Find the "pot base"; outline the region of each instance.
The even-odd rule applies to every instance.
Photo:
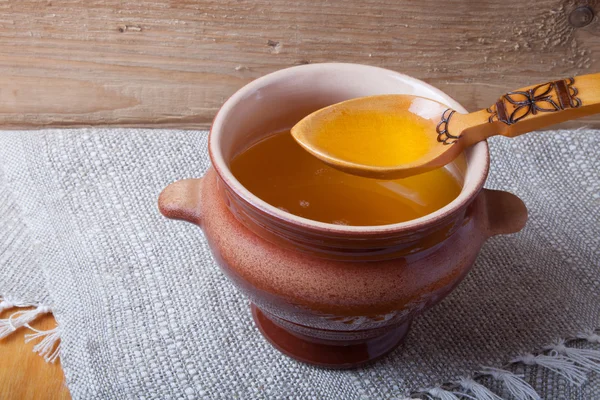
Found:
[[[341,341],[339,345],[333,344],[316,343],[315,340],[299,334],[291,332],[278,325],[270,319],[255,305],[251,304],[253,318],[263,336],[280,352],[299,361],[326,368],[343,369],[355,368],[380,358],[397,348],[404,340],[409,329],[410,322],[397,326],[384,334],[358,343],[346,344]]]

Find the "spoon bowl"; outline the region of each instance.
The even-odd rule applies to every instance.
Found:
[[[309,115],[293,127],[291,132],[296,141],[308,152],[335,168],[357,175],[384,179],[400,178],[421,173],[444,166],[458,156],[462,150],[462,145],[447,147],[440,144],[435,130],[448,106],[433,100],[417,96],[388,94],[351,99],[319,110]]]

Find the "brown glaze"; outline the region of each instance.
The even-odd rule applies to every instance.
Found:
[[[200,225],[201,221],[201,214],[200,199],[202,179],[186,179],[174,183],[170,185],[161,192],[158,202],[161,213],[169,219],[183,220]]]
[[[451,166],[459,176],[464,177],[464,186],[456,200],[438,211],[415,220],[393,225],[357,227],[326,224],[297,217],[266,204],[246,190],[230,173],[228,163],[235,154],[265,135],[287,128],[309,113],[321,107],[353,97],[391,92],[420,94],[444,103],[459,112],[467,112],[461,106],[433,87],[404,75],[378,68],[345,64],[304,65],[276,72],[251,83],[230,98],[215,119],[208,144],[213,166],[203,178],[175,182],[165,189],[159,198],[159,209],[166,217],[187,220],[202,227],[216,261],[227,276],[253,303],[255,320],[261,331],[273,345],[287,355],[312,364],[336,368],[346,368],[362,364],[389,352],[401,343],[413,318],[442,300],[467,274],[485,240],[495,234],[516,232],[524,226],[527,214],[524,204],[513,194],[482,189],[490,165],[486,142],[475,144]]]
[[[160,199],[160,208],[164,215],[187,219],[202,226],[216,260],[227,275],[264,313],[261,318],[255,315],[263,333],[285,353],[306,362],[335,367],[338,359],[341,367],[367,362],[372,356],[359,360],[357,351],[368,343],[389,344],[388,352],[399,344],[404,333],[393,340],[387,336],[391,332],[406,332],[399,326],[407,326],[414,317],[441,300],[461,281],[470,269],[481,246],[487,237],[499,233],[507,233],[520,230],[526,221],[526,210],[521,201],[510,193],[484,190],[471,203],[453,213],[455,230],[448,237],[423,251],[377,262],[361,262],[327,259],[325,254],[308,254],[281,246],[257,235],[236,219],[230,209],[236,206],[224,201],[218,176],[212,168],[202,180],[181,181],[170,186]],[[290,333],[300,341],[318,342],[319,346],[303,345],[296,351],[290,348],[292,341]],[[182,196],[171,196],[178,188],[197,197],[199,201],[179,201]],[[342,355],[326,360],[324,354],[347,352],[348,359]],[[428,232],[425,228],[418,237],[428,243]],[[380,348],[371,355],[376,358],[386,352]],[[200,189],[200,193],[190,190],[191,186]],[[194,209],[184,208],[193,203]],[[323,347],[334,346],[326,352]]]
[[[263,336],[277,349],[283,353],[300,361],[323,367],[341,369],[354,368],[375,361],[402,344],[410,327],[410,323],[400,324],[381,335],[351,344],[333,344],[320,342],[312,337],[294,333],[284,327],[278,325],[275,321],[270,319],[256,305],[251,306],[253,318]]]

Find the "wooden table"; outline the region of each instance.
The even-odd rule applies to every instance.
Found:
[[[53,364],[47,364],[42,357],[32,351],[35,343],[31,342],[27,344],[24,343],[24,335],[31,332],[26,329],[19,329],[18,331],[4,339],[0,343],[0,399],[40,400],[44,399],[61,400],[70,398],[69,392],[64,382],[64,377],[59,360]],[[56,324],[52,315],[46,314],[30,326],[40,330],[46,330],[54,328]],[[9,309],[0,314],[0,318],[8,318],[10,314]]]
[[[219,106],[237,89],[259,76],[289,66],[322,62],[355,62],[390,68],[422,79],[442,89],[472,110],[489,106],[507,90],[568,76],[600,71],[600,60],[596,55],[600,47],[600,24],[596,15],[596,0],[539,0],[534,2],[518,0],[342,0],[334,1],[316,0],[136,0],[13,0],[0,2],[0,125],[3,129],[108,125],[113,126],[207,128]],[[39,364],[18,335],[0,343],[0,363],[14,362],[9,369],[0,364],[0,392],[12,381],[14,398],[26,398],[29,394],[27,382],[49,383],[40,392],[49,396],[60,371],[57,366]],[[590,117],[585,123],[600,127],[600,117]],[[582,122],[572,122],[563,126],[579,127]]]

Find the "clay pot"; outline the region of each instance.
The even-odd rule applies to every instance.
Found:
[[[169,218],[186,220],[201,227],[217,262],[228,277],[250,299],[254,320],[264,336],[280,351],[299,360],[316,365],[339,368],[353,367],[387,354],[401,343],[415,317],[440,301],[457,286],[471,268],[482,245],[489,236],[520,231],[526,222],[527,212],[521,200],[509,193],[482,189],[489,166],[488,143],[482,142],[470,148],[448,167],[465,180],[460,196],[443,208],[419,219],[393,225],[360,227],[326,224],[291,215],[260,200],[241,185],[229,171],[229,161],[237,154],[262,137],[289,128],[306,115],[322,107],[354,97],[388,93],[407,93],[435,99],[460,112],[466,112],[458,103],[437,89],[419,80],[391,71],[368,66],[345,64],[314,64],[285,69],[257,79],[234,94],[223,106],[214,120],[208,143],[213,166],[203,178],[178,181],[168,186],[159,197],[159,209]]]

